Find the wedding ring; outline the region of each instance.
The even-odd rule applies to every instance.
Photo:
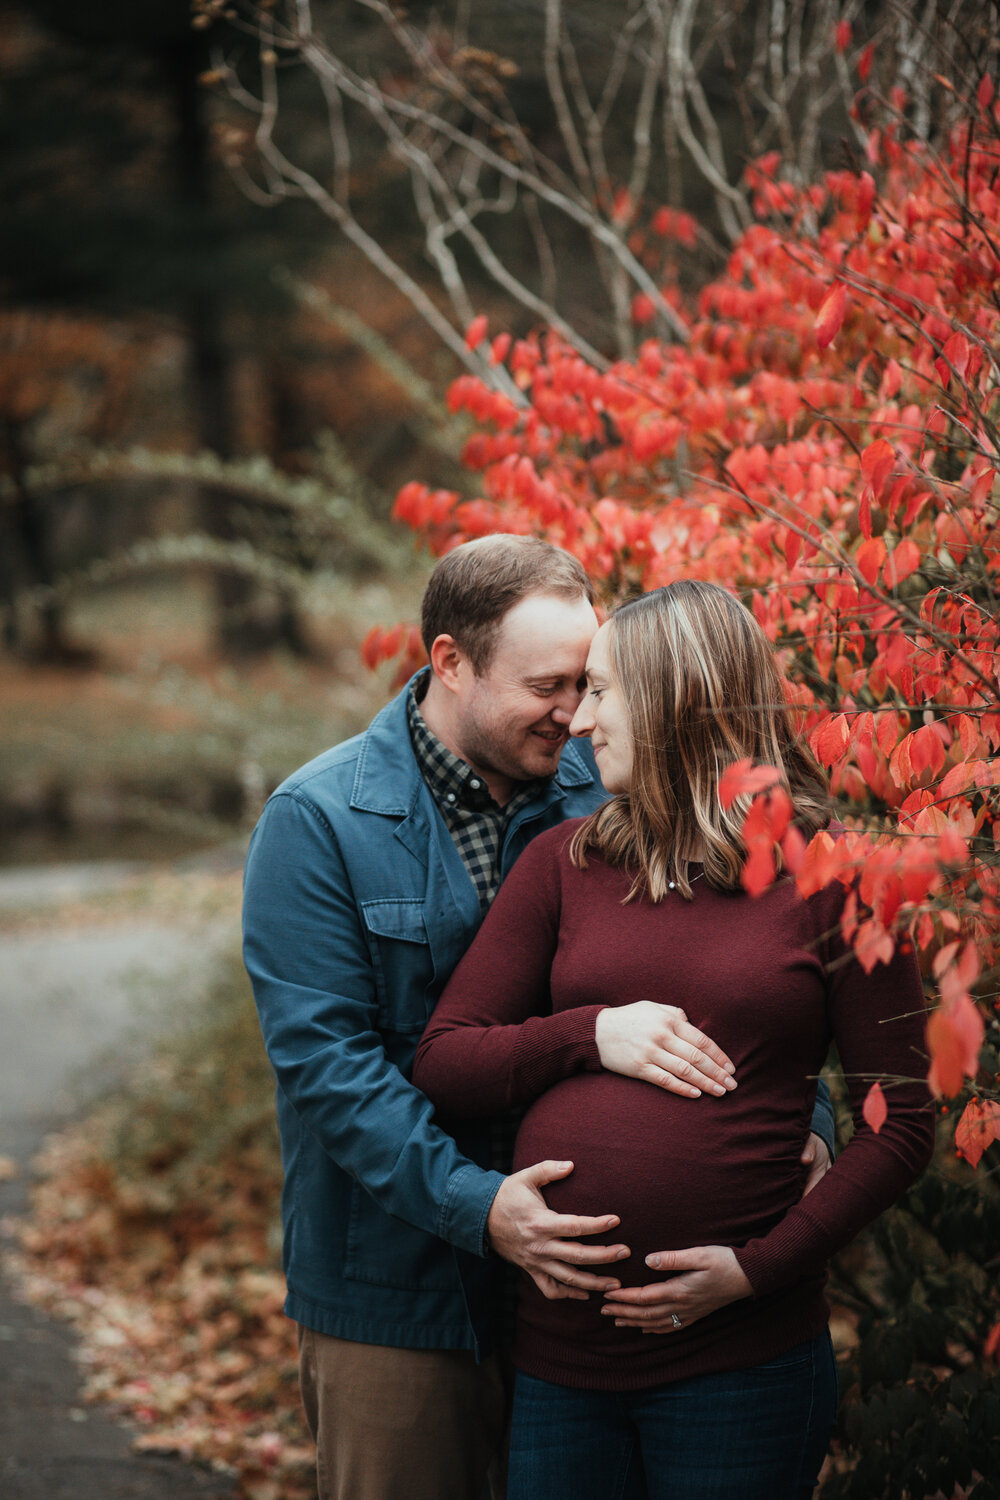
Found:
[[[680,1328],[683,1326],[681,1318],[675,1313],[670,1314],[674,1328]]]

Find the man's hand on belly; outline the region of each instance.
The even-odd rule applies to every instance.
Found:
[[[615,1326],[637,1328],[646,1333],[673,1333],[735,1300],[752,1295],[751,1284],[739,1265],[731,1247],[705,1246],[685,1250],[657,1252],[646,1257],[647,1266],[668,1275],[670,1279],[641,1287],[607,1292],[602,1315],[615,1318]]]
[[[697,1098],[704,1092],[721,1097],[736,1087],[733,1063],[709,1037],[688,1022],[685,1012],[677,1007],[649,1001],[639,1001],[625,1006],[608,1007],[599,1012],[594,1030],[602,1067],[608,1071],[643,1080],[684,1097]]]
[[[497,1254],[525,1269],[547,1299],[569,1298],[586,1301],[590,1291],[605,1292],[619,1288],[618,1278],[597,1275],[580,1268],[627,1259],[630,1248],[620,1243],[604,1246],[582,1245],[573,1242],[580,1237],[610,1232],[620,1224],[618,1216],[589,1217],[557,1214],[546,1206],[541,1190],[546,1183],[565,1177],[573,1168],[572,1162],[543,1161],[507,1177],[495,1197],[486,1222],[490,1244]]]

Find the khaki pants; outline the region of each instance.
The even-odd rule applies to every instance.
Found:
[[[329,1336],[298,1326],[300,1382],[307,1421],[317,1446],[317,1475],[320,1500],[498,1500],[503,1500],[505,1485],[504,1443],[508,1402],[503,1375],[495,1356],[478,1365],[470,1352],[404,1349],[363,1344]]]

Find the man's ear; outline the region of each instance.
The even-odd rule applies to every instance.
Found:
[[[430,649],[430,661],[433,672],[447,690],[455,693],[460,691],[460,679],[468,672],[469,666],[468,659],[452,636],[442,633],[434,639]]]

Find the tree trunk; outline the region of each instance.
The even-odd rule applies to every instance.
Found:
[[[235,426],[232,401],[230,356],[226,338],[224,314],[218,297],[209,287],[192,291],[187,301],[186,319],[196,408],[195,419],[199,446],[229,460],[235,453]],[[198,77],[208,64],[200,38],[195,37],[161,49],[161,56],[174,103],[176,123],[176,166],[180,200],[189,213],[193,227],[203,222],[210,209],[208,141]],[[216,573],[217,643],[227,656],[247,656],[298,640],[301,634],[280,616],[293,616],[290,602],[275,615],[269,610],[252,581],[233,570]],[[208,534],[227,543],[238,539],[241,535],[233,520],[231,495],[204,485],[200,498],[202,524]],[[192,253],[204,253],[202,245],[196,242]]]
[[[93,664],[94,652],[73,642],[67,633],[63,605],[54,595],[43,599],[36,609],[37,635],[23,629],[17,606],[17,595],[20,589],[54,589],[57,581],[57,567],[53,550],[47,501],[32,493],[23,480],[27,461],[17,424],[8,420],[4,425],[4,440],[8,458],[8,471],[13,482],[14,496],[7,510],[8,543],[3,546],[2,570],[0,574],[4,606],[3,641],[7,648],[53,664],[89,666]]]

